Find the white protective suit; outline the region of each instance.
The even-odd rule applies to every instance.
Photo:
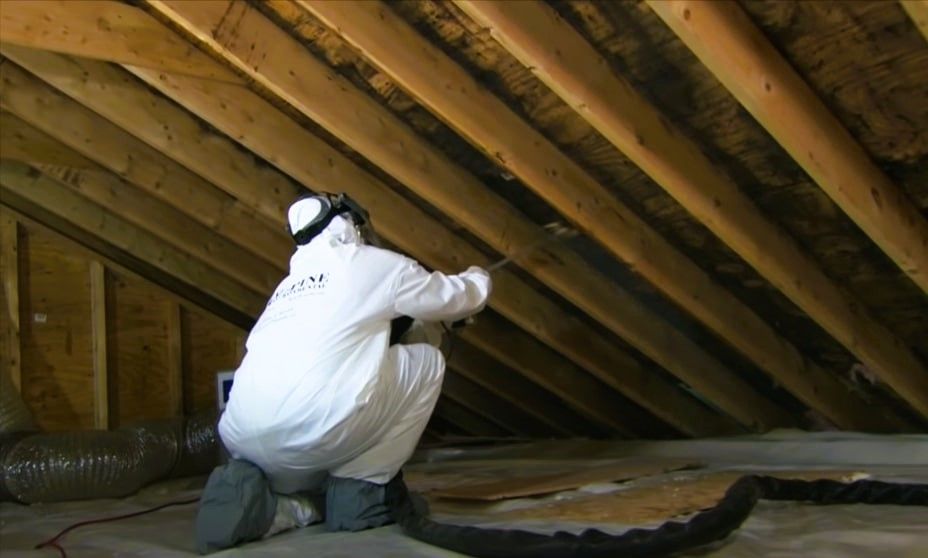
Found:
[[[230,398],[219,425],[219,434],[233,458],[248,460],[264,470],[274,491],[283,494],[317,489],[328,474],[382,484],[388,482],[411,456],[439,396],[445,363],[439,349],[426,344],[388,346],[391,319],[404,315],[428,322],[459,320],[483,309],[492,287],[488,273],[477,267],[455,276],[427,272],[414,260],[393,252],[362,244],[351,218],[337,217],[320,234],[292,255],[289,274],[278,286],[248,338],[246,356],[236,372]],[[296,230],[316,212],[312,207],[307,216],[290,209],[291,230]]]

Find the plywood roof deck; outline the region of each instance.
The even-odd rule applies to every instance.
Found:
[[[288,263],[283,208],[304,189],[347,191],[367,206],[381,235],[393,246],[444,272],[494,261],[536,240],[547,222],[565,221],[583,234],[520,259],[497,275],[492,310],[462,335],[467,348],[450,366],[461,374],[441,421],[512,423],[519,434],[649,437],[718,435],[827,422],[844,429],[910,431],[928,427],[928,89],[928,44],[915,3],[740,1],[709,8],[700,3],[553,1],[504,4],[417,0],[393,2],[25,2],[5,1],[1,12],[3,204],[28,215],[35,207],[86,230],[105,215],[120,215],[146,234],[178,247],[190,263],[145,260],[248,322]],[[527,395],[516,414],[476,410],[467,403],[482,389],[497,392],[496,409]],[[718,62],[727,50],[758,58],[746,67]],[[77,201],[55,206],[59,191]],[[564,406],[556,420],[546,416],[556,403]],[[516,379],[486,377],[488,368]]]

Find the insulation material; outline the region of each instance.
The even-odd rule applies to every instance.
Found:
[[[470,482],[465,478],[463,484],[436,490],[432,495],[436,497],[472,500],[496,500],[526,496],[547,494],[580,487],[588,484],[627,480],[697,466],[692,462],[676,459],[646,458],[631,458],[595,467],[585,467],[582,462],[575,462],[573,468],[553,473],[534,473],[510,469],[508,475],[497,476],[493,481],[476,483]]]

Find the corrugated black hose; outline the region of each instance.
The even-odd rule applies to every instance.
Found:
[[[905,484],[865,480],[849,483],[826,480],[807,481],[778,479],[773,476],[743,476],[730,487],[721,501],[714,507],[697,514],[685,522],[669,521],[654,529],[633,529],[619,535],[613,535],[594,529],[588,529],[579,534],[559,532],[549,535],[520,530],[490,529],[439,523],[429,519],[427,506],[420,496],[406,493],[396,503],[394,509],[395,519],[406,535],[429,544],[479,558],[656,558],[699,547],[725,538],[744,523],[759,499],[807,502],[821,505],[856,504],[928,506],[928,484]]]

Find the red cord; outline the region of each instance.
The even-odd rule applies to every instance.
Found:
[[[34,548],[39,549],[46,547],[52,547],[58,550],[62,558],[67,558],[67,554],[63,548],[58,543],[59,539],[69,532],[83,526],[94,524],[110,522],[139,516],[158,511],[168,507],[175,506],[186,505],[198,502],[199,498],[195,498],[187,500],[171,502],[137,512],[111,517],[84,521],[73,524],[64,529],[53,537],[41,543],[37,544]]]

